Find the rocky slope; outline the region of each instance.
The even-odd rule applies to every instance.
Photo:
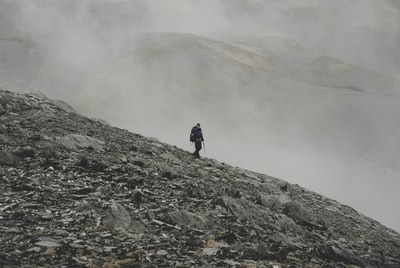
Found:
[[[14,93],[0,90],[0,231],[0,262],[3,267],[400,267],[400,235],[349,207],[305,189],[276,178],[235,167],[210,159],[195,160],[190,153],[179,148],[81,116],[66,104],[35,93]]]

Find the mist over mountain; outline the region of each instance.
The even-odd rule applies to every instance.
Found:
[[[14,1],[2,0],[0,4],[0,88],[12,90],[37,89],[52,97],[68,101],[79,111],[93,117],[103,118],[112,124],[189,149],[188,130],[194,123],[201,122],[205,131],[207,155],[229,163],[283,178],[346,203],[398,230],[400,221],[396,212],[400,155],[399,121],[400,57],[400,8],[397,1],[321,1],[313,0],[291,1],[223,1],[123,1]]]

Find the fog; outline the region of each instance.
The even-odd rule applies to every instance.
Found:
[[[40,90],[52,98],[65,100],[85,115],[103,119],[116,126],[175,145],[189,151],[194,150],[188,139],[190,128],[199,121],[203,125],[206,147],[201,154],[230,164],[281,178],[344,203],[400,232],[400,216],[397,212],[400,167],[399,106],[400,76],[400,7],[397,1],[352,0],[285,0],[280,1],[234,0],[204,1],[172,0],[91,0],[56,1],[52,0],[0,0],[0,87],[9,90]]]

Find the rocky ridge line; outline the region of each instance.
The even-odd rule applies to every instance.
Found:
[[[224,164],[212,159],[194,160],[190,153],[179,148],[81,116],[65,103],[52,101],[40,94],[29,93],[16,93],[0,90],[0,232],[0,263],[5,267],[238,267],[400,267],[400,235],[352,209],[335,201],[279,179]]]

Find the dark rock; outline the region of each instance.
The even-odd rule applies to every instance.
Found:
[[[31,158],[35,156],[35,152],[33,148],[29,146],[26,146],[16,152],[15,154],[19,157],[22,158],[26,158],[30,157]]]
[[[36,189],[31,180],[24,178],[20,178],[18,179],[12,180],[10,185],[12,191],[33,191]]]
[[[73,194],[82,195],[86,195],[95,191],[95,189],[90,187],[85,187],[84,188],[80,188],[72,189],[71,192],[75,193]]]
[[[20,162],[20,158],[12,153],[11,152],[3,151],[5,150],[0,150],[0,165],[15,166],[17,166]]]
[[[144,168],[146,165],[144,161],[140,160],[135,160],[134,159],[133,164],[138,166],[142,168]]]
[[[126,184],[127,182],[127,187],[131,189],[136,189],[138,187],[143,185],[144,183],[144,179],[140,177],[135,177],[127,179]]]
[[[224,234],[217,237],[217,240],[222,240],[228,243],[228,244],[232,244],[237,241],[238,241],[238,237],[235,234],[235,233],[229,231],[225,233]]]
[[[85,157],[83,156],[78,163],[78,165],[82,167],[87,168],[89,167],[89,160]]]
[[[59,168],[60,163],[58,161],[51,159],[46,159],[41,163],[42,167],[47,168],[57,168],[55,169]]]
[[[131,195],[134,202],[137,206],[140,206],[143,201],[144,197],[144,196],[143,192],[138,189],[135,189],[132,193]]]
[[[365,261],[360,257],[355,255],[351,250],[344,249],[337,246],[329,245],[322,245],[317,248],[316,251],[317,256],[323,259],[326,259],[330,261],[339,262],[343,262],[347,264],[351,264],[360,266],[361,267],[365,267],[366,265]],[[376,263],[375,265],[379,266]]]

